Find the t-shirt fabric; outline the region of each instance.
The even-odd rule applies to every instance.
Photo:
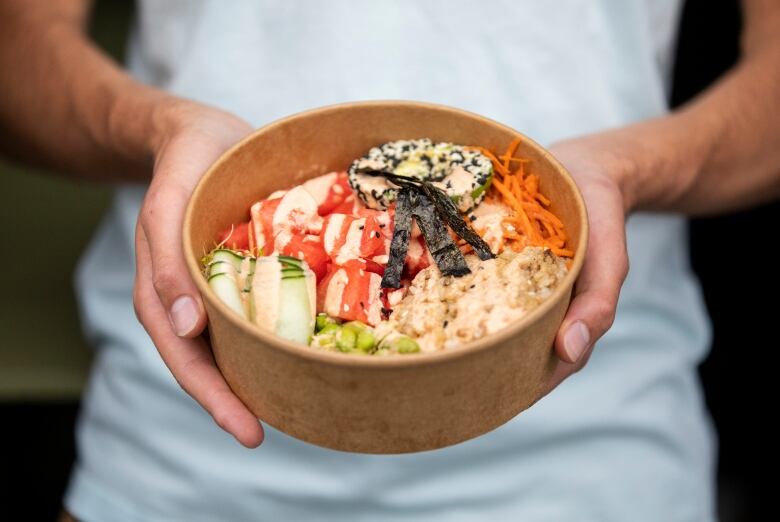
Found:
[[[328,450],[301,442],[266,426],[266,442],[257,450],[247,450],[216,426],[206,412],[180,389],[135,317],[131,298],[134,269],[133,230],[146,187],[130,184],[117,188],[112,206],[79,265],[76,280],[85,331],[97,350],[78,425],[78,458],[65,499],[67,509],[83,521],[338,520],[342,521],[451,520],[701,521],[714,519],[713,470],[715,440],[702,399],[696,369],[706,352],[710,333],[699,290],[689,267],[684,218],[670,215],[634,214],[627,223],[631,270],[623,289],[614,326],[598,344],[586,368],[527,411],[488,434],[446,449],[398,456],[361,455]],[[413,99],[451,105],[497,119],[544,144],[666,113],[668,81],[680,5],[678,0],[581,0],[535,1],[497,0],[293,1],[141,0],[128,63],[135,77],[180,95],[229,110],[259,126],[298,111],[339,102],[370,99]]]

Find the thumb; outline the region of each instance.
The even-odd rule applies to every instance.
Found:
[[[144,241],[148,246],[151,259],[151,277],[154,288],[167,314],[173,330],[179,337],[195,337],[204,330],[207,320],[205,310],[198,290],[191,278],[185,262],[181,234],[184,212],[190,193],[175,184],[158,183],[151,186],[146,196],[139,220],[139,241]]]
[[[575,287],[574,296],[555,341],[556,351],[562,362],[584,364],[591,347],[611,326],[615,316],[620,290],[628,271],[623,203],[618,191],[602,191],[599,187],[583,184],[582,189],[586,200],[595,203],[589,206],[590,236],[585,261]]]

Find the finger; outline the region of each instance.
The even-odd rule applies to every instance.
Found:
[[[566,379],[583,368],[586,364],[592,353],[594,345],[591,343],[585,352],[576,363],[570,363],[560,360],[558,362],[556,368],[553,372],[552,376],[546,384],[540,398],[548,394]]]
[[[264,436],[262,427],[256,418],[232,391],[217,368],[211,352],[206,342],[202,338],[188,339],[177,336],[172,330],[152,283],[150,274],[151,260],[147,242],[139,226],[136,237],[137,260],[136,267],[136,279],[134,291],[134,303],[136,314],[153,341],[163,360],[182,388],[200,404],[213,418],[220,427],[232,435],[243,445],[250,448],[257,447],[262,441]]]
[[[205,310],[198,290],[190,276],[185,262],[181,235],[184,214],[191,190],[168,173],[161,172],[151,185],[148,192],[139,218],[149,249],[151,262],[152,284],[163,307],[162,314],[169,320],[174,332],[181,337],[195,337],[203,331],[207,320]]]
[[[556,352],[563,363],[582,363],[569,368],[570,372],[577,371],[584,363],[585,356],[593,344],[612,326],[621,286],[629,269],[626,248],[623,202],[619,192],[601,187],[596,182],[582,186],[586,201],[592,202],[589,208],[590,234],[585,262],[575,287],[572,301],[555,340]]]

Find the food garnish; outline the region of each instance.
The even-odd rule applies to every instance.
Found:
[[[382,171],[413,180],[428,181],[441,190],[455,203],[460,212],[468,212],[482,201],[493,177],[493,169],[488,158],[479,152],[456,144],[448,143],[434,143],[428,138],[414,140],[401,140],[389,142],[373,148],[363,157],[355,160],[347,171],[350,185],[357,193],[359,198],[370,208],[384,210],[390,207],[398,196],[398,187],[385,183],[380,179],[367,178],[364,174],[368,171]]]

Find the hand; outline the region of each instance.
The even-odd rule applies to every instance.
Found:
[[[557,334],[554,347],[560,361],[544,393],[548,393],[569,376],[578,371],[587,363],[595,342],[612,326],[620,290],[628,271],[625,231],[625,218],[630,206],[624,194],[622,182],[628,171],[628,165],[619,159],[614,150],[615,143],[606,134],[590,136],[558,143],[551,147],[551,152],[572,174],[584,197],[589,216],[589,241],[584,265],[575,286],[572,300],[563,322]]]
[[[200,335],[206,325],[207,318],[198,290],[188,273],[185,263],[181,236],[185,209],[190,195],[203,173],[223,152],[252,131],[247,123],[230,114],[192,103],[175,101],[161,110],[163,122],[161,135],[155,146],[156,151],[154,173],[139,215],[136,230],[136,275],[134,291],[134,303],[136,314],[156,346],[162,358],[182,388],[210,413],[218,425],[247,447],[256,447],[263,441],[263,430],[257,419],[233,393],[216,366],[210,347]]]

